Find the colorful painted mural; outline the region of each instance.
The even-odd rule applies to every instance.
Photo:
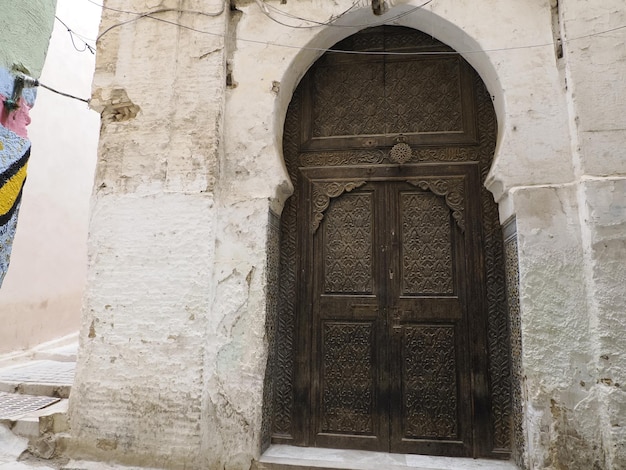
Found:
[[[35,95],[35,90],[28,88],[21,90],[16,85],[18,75],[4,68],[0,68],[0,99],[2,103],[0,109],[0,287],[8,269],[13,241],[15,234],[22,192],[25,180],[30,148],[26,127],[30,122],[29,112],[34,103]]]
[[[0,51],[0,252],[0,287],[7,271],[15,234],[22,192],[26,178],[26,172],[30,151],[30,142],[28,138],[26,127],[30,122],[29,112],[34,104],[36,93],[35,89],[24,84],[22,72],[29,76],[38,78],[44,63],[54,19],[56,0],[35,0],[28,2],[10,2],[3,6],[0,34],[0,42],[3,46]]]

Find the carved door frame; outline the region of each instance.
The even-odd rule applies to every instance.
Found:
[[[465,107],[469,102],[475,116],[475,133],[470,124],[468,136],[476,139],[453,139],[446,145],[444,136],[429,142],[428,136],[418,136],[408,143],[400,136],[396,138],[397,144],[389,150],[389,142],[358,138],[342,149],[307,148],[311,135],[303,123],[305,114],[311,109],[310,71],[294,94],[285,123],[284,144],[285,162],[297,192],[286,202],[281,221],[281,256],[279,266],[279,298],[276,328],[277,340],[271,368],[276,378],[273,385],[273,442],[308,445],[305,429],[310,428],[309,418],[302,403],[311,403],[307,388],[298,383],[298,372],[306,368],[303,358],[295,353],[298,344],[306,345],[307,339],[298,336],[298,302],[307,295],[305,283],[297,280],[304,267],[296,260],[303,234],[295,235],[304,230],[299,209],[299,189],[302,179],[300,168],[323,166],[328,167],[386,165],[392,164],[405,165],[443,164],[457,162],[473,162],[477,164],[482,184],[489,170],[494,153],[497,128],[490,97],[478,75],[458,56],[454,56],[460,61],[464,84],[470,88],[463,101]],[[487,190],[481,186],[480,204],[482,216],[481,229],[484,236],[480,249],[483,253],[485,285],[486,346],[488,351],[487,395],[480,405],[489,420],[488,429],[484,429],[484,444],[476,453],[481,456],[506,459],[511,453],[511,416],[510,350],[504,279],[503,246],[496,204]],[[411,30],[412,39],[421,44],[428,43],[420,50],[445,51],[448,58],[450,49],[427,35]],[[337,48],[356,47],[347,40],[339,44]]]

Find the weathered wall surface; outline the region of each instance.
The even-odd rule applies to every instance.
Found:
[[[297,83],[324,48],[365,27],[386,21],[428,32],[462,53],[486,81],[498,115],[499,142],[488,185],[500,205],[501,220],[516,217],[519,267],[519,370],[523,385],[518,397],[524,401],[517,434],[525,436],[518,461],[534,469],[616,469],[623,465],[623,372],[623,353],[624,218],[620,116],[608,117],[626,97],[620,81],[624,64],[614,65],[623,28],[608,36],[576,37],[626,24],[619,0],[604,1],[601,9],[588,9],[588,2],[533,0],[521,2],[439,0],[417,9],[422,2],[394,1],[385,16],[373,16],[369,2],[355,5],[348,0],[322,5],[316,0],[269,2],[265,10],[256,2],[236,1],[223,13],[221,3],[110,0],[107,6],[140,12],[177,8],[154,15],[210,33],[204,34],[146,18],[108,10],[103,20],[94,94],[103,119],[91,229],[89,285],[83,318],[78,374],[71,405],[75,452],[172,467],[246,469],[261,451],[263,384],[267,354],[266,324],[268,209],[279,213],[291,189],[281,156],[282,126],[287,106]],[[344,12],[334,26],[315,26],[300,17],[323,23]],[[562,59],[555,41],[565,40]]]
[[[601,450],[606,468],[626,468],[626,392],[623,387],[626,382],[626,316],[626,229],[626,119],[621,105],[626,101],[626,51],[624,47],[626,36],[626,10],[622,1],[603,2],[590,10],[588,3],[578,0],[566,0],[561,2],[562,29],[565,42],[566,74],[570,99],[572,127],[574,135],[573,155],[578,183],[577,199],[582,222],[582,246],[585,265],[585,277],[588,299],[587,303],[592,345],[590,363],[594,371],[589,390],[589,403],[583,402],[578,406],[585,414],[583,424],[588,425],[595,420],[601,423],[602,443]]]
[[[18,227],[12,248],[10,268],[0,290],[0,308],[3,324],[0,334],[0,354],[27,348],[77,331],[80,323],[80,313],[86,274],[86,252],[88,211],[96,157],[99,131],[99,116],[84,103],[41,89],[38,94],[37,103],[30,114],[32,122],[28,127],[32,148],[20,210]],[[40,81],[46,85],[85,98],[89,97],[96,57],[88,51],[77,52],[67,29],[56,20]],[[56,15],[84,37],[94,38],[97,33],[101,9],[90,3],[71,0],[58,0]],[[82,49],[80,39],[75,38],[77,48]]]
[[[84,306],[76,384],[72,394],[71,421],[75,454],[174,468],[220,468],[221,455],[205,448],[216,431],[218,415],[234,416],[236,410],[215,386],[214,363],[219,334],[228,339],[236,319],[218,319],[210,309],[216,292],[213,283],[216,240],[216,182],[222,145],[222,123],[225,80],[224,38],[227,25],[223,2],[186,1],[118,1],[106,1],[100,32],[92,106],[101,113],[102,123],[90,226],[88,285]],[[131,13],[157,10],[156,20]],[[198,33],[169,23],[180,23],[209,34]],[[234,445],[226,448],[232,457]]]

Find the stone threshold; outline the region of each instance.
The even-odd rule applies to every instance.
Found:
[[[517,466],[509,461],[505,461],[482,459],[460,458],[385,453],[365,451],[319,448],[307,448],[284,445],[271,445],[256,464],[256,470],[518,470]]]

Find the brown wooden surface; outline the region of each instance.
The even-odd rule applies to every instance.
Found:
[[[281,224],[280,306],[278,319],[277,376],[273,442],[441,455],[507,457],[510,440],[510,394],[508,340],[497,208],[483,185],[495,146],[495,117],[483,84],[468,64],[444,45],[424,34],[402,28],[386,27],[363,31],[335,46],[339,49],[371,50],[434,51],[441,55],[398,57],[324,55],[303,80],[295,94],[285,123],[285,161],[296,190],[285,206]],[[399,155],[407,164],[395,164]]]
[[[484,325],[469,320],[481,316],[468,314],[467,284],[481,277],[471,271],[479,265],[470,253],[476,227],[469,222],[469,232],[461,230],[443,196],[407,182],[462,182],[465,220],[478,219],[478,206],[470,201],[479,191],[476,164],[364,168],[304,170],[303,199],[309,202],[306,212],[310,218],[301,231],[311,249],[311,261],[303,276],[311,280],[312,297],[305,300],[300,309],[310,309],[310,321],[303,330],[310,332],[311,396],[311,441],[313,445],[399,452],[473,456],[473,415],[469,338]],[[416,231],[426,234],[420,246],[409,249]],[[315,219],[320,207],[326,207],[320,225]]]

